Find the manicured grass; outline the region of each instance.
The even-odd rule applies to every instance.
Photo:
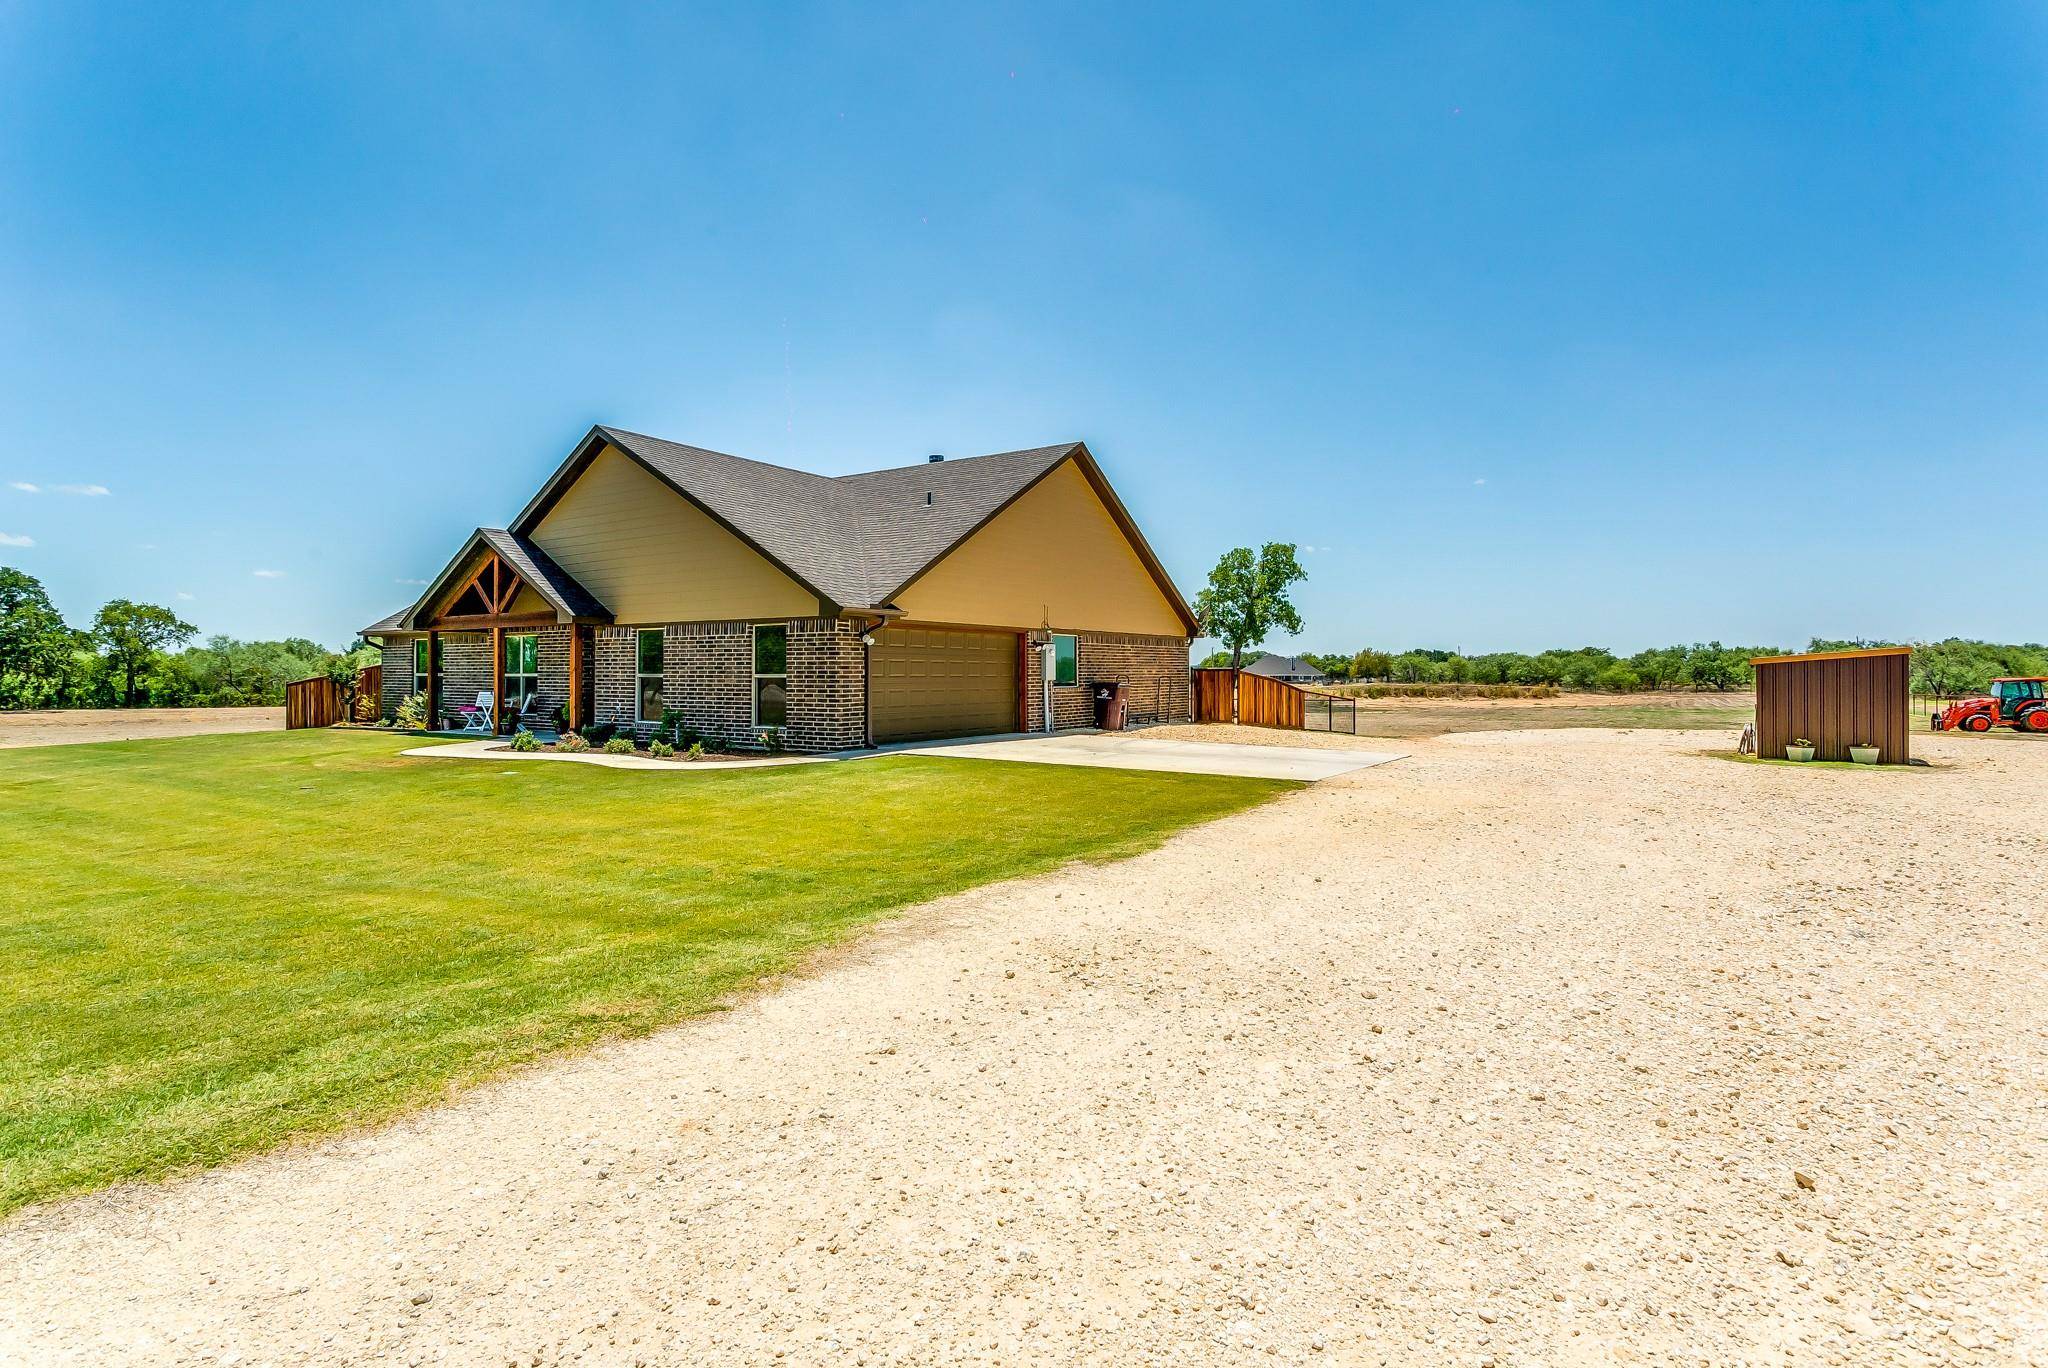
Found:
[[[547,1052],[646,1030],[702,1010],[894,908],[989,881],[1141,851],[1177,829],[1245,808],[1293,785],[1263,781],[902,756],[840,764],[672,775],[572,765],[400,758],[412,739],[365,733],[297,732],[0,751],[0,869],[7,871],[0,923],[0,1209],[124,1179],[149,1177],[383,1117]]]

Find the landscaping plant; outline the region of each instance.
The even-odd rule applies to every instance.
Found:
[[[628,755],[633,754],[636,748],[632,737],[622,734],[613,736],[604,742],[602,749],[604,753],[615,755]]]
[[[402,699],[395,710],[394,722],[397,727],[408,730],[427,730],[429,725],[427,695],[423,692],[416,692]]]
[[[556,749],[561,752],[576,754],[587,752],[591,749],[591,742],[583,735],[573,731],[562,734],[556,745]]]
[[[522,728],[512,738],[509,748],[514,752],[527,753],[537,752],[540,748],[538,740],[530,730]]]

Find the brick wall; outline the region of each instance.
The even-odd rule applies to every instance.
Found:
[[[1124,634],[1080,632],[1078,636],[1077,685],[1053,687],[1053,714],[1056,728],[1088,727],[1094,724],[1093,683],[1105,681],[1126,684],[1127,724],[1156,721],[1187,721],[1190,716],[1190,684],[1187,639]],[[1028,731],[1043,728],[1042,653],[1026,646],[1026,707]]]
[[[381,649],[382,677],[380,696],[380,713],[386,720],[394,717],[399,704],[413,691],[414,639],[408,638],[401,640],[387,640]]]
[[[740,746],[756,745],[759,733],[753,723],[753,624],[750,620],[664,624],[662,707],[682,712],[688,730]],[[857,747],[864,742],[864,649],[852,624],[830,619],[789,620],[787,746],[792,750],[815,752]],[[654,722],[637,720],[637,659],[636,628],[599,628],[596,650],[596,720],[630,728],[643,738],[652,733]]]
[[[443,634],[439,638],[442,668],[440,706],[444,716],[451,708],[473,704],[479,692],[495,690],[492,640],[488,633]]]
[[[855,624],[835,619],[808,619],[791,622],[788,651],[789,689],[787,743],[791,750],[827,751],[860,747],[865,744],[866,659]]]

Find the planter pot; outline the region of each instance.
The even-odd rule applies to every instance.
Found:
[[[1811,746],[1803,747],[1788,746],[1786,748],[1786,759],[1796,762],[1809,762],[1813,760],[1815,753],[1815,748]]]
[[[1850,758],[1854,763],[1868,765],[1875,765],[1879,762],[1880,748],[1876,747],[1851,746],[1849,750]]]

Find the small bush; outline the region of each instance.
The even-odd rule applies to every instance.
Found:
[[[649,744],[649,753],[653,758],[662,759],[672,759],[677,751],[673,745],[664,740],[656,739]]]
[[[602,746],[612,738],[618,731],[617,723],[601,723],[585,729],[583,735],[592,746]]]
[[[692,761],[698,761],[703,759],[705,755],[705,746],[701,740],[691,742],[687,752],[687,758]]]
[[[585,736],[575,732],[567,732],[562,735],[557,743],[557,751],[572,753],[583,753],[591,750],[591,743]]]
[[[394,725],[407,730],[424,730],[428,728],[427,699],[425,692],[412,694],[402,699],[395,710]]]
[[[633,739],[626,735],[614,735],[605,741],[602,748],[604,753],[615,755],[631,755],[636,749]]]
[[[537,752],[540,748],[539,742],[531,731],[522,728],[511,738],[510,749],[515,752],[526,753]]]

